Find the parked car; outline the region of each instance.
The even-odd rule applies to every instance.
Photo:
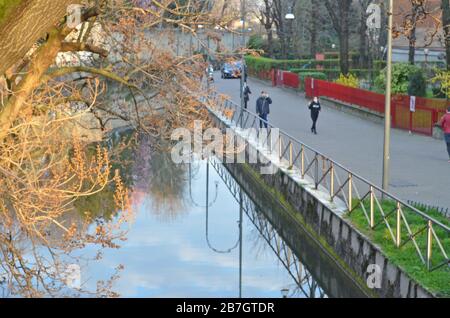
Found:
[[[230,78],[240,78],[241,76],[241,68],[235,63],[224,63],[221,69],[221,76],[223,79]]]

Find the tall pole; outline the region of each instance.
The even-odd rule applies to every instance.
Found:
[[[246,68],[244,59],[245,55],[246,37],[245,38],[246,18],[246,2],[245,0],[241,0],[241,22],[242,26],[241,33],[242,33],[241,38],[242,39],[241,46],[241,57],[242,67],[241,74],[240,87],[241,109],[240,116],[241,120],[240,124],[241,128],[243,124],[244,108],[245,104],[244,97],[244,85]]]
[[[392,52],[393,18],[394,0],[389,0],[388,22],[387,57],[387,65],[386,88],[385,115],[385,122],[384,145],[383,168],[383,179],[382,181],[384,190],[387,191],[389,187],[390,158],[390,144],[391,122],[391,96],[392,74]]]
[[[239,298],[242,298],[242,270],[243,250],[243,205],[242,190],[241,188],[239,193],[240,203],[240,207],[239,236]]]

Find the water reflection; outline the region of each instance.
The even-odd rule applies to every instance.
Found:
[[[74,296],[173,297],[281,297],[285,294],[289,297],[336,297],[347,294],[340,289],[352,289],[347,286],[333,288],[342,284],[342,280],[336,279],[336,285],[326,279],[339,275],[330,275],[326,265],[300,250],[291,248],[284,238],[286,233],[268,215],[276,215],[278,207],[274,204],[258,204],[224,167],[216,161],[200,161],[191,165],[177,165],[172,162],[170,155],[154,145],[154,141],[128,135],[127,139],[120,138],[110,141],[110,149],[122,148],[117,154],[113,166],[122,170],[124,183],[131,189],[134,223],[127,230],[126,240],[120,240],[120,246],[107,246],[99,252],[97,246],[87,245],[74,254],[67,255],[67,262],[74,262],[80,265],[82,288],[76,291],[67,286],[59,286],[69,295]],[[93,223],[94,228],[106,220],[117,221],[123,212],[114,208],[114,192],[112,188],[95,196],[76,202],[77,212],[67,216],[76,221],[88,217]],[[56,277],[48,275],[46,281],[52,283],[57,281]],[[31,252],[46,254],[45,250],[35,250]],[[310,250],[300,237],[301,245]],[[50,294],[58,297],[63,292]],[[94,211],[88,215],[82,211]]]
[[[150,196],[151,200],[146,201],[151,203],[151,207],[148,207],[154,214],[167,221],[172,221],[185,213],[186,209],[188,173],[188,166],[184,164],[175,164],[171,158],[170,152],[166,151],[160,151],[161,148],[168,148],[161,144],[155,149],[154,142],[148,139],[142,139],[134,155],[134,165],[132,170],[134,182],[133,183],[133,203],[136,205],[142,204],[146,195]]]
[[[222,164],[213,159],[211,164],[222,178],[223,182],[239,203],[240,210],[245,212],[250,221],[255,226],[252,230],[252,237],[254,237],[254,245],[257,256],[269,248],[277,258],[280,263],[286,270],[293,280],[291,284],[285,286],[280,290],[284,297],[323,298],[327,296],[322,288],[321,288],[312,275],[293,252],[276,230],[264,216],[260,208],[244,193],[239,185],[225,168]]]

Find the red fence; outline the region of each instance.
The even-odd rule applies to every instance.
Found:
[[[433,135],[433,127],[445,113],[448,106],[450,106],[450,102],[442,99],[430,99],[417,97],[414,111],[411,111],[411,97],[404,95],[396,95],[392,97],[392,109],[391,114],[393,127],[427,135]],[[384,115],[385,109],[385,95],[376,93],[366,90],[346,86],[321,80],[306,78],[303,85],[305,90],[306,97],[311,98],[314,96],[322,96],[353,105]],[[301,85],[298,74],[280,70],[263,71],[256,75],[261,79],[270,80],[274,86],[280,86],[298,89]]]
[[[272,82],[273,82],[273,86],[281,86],[298,89],[300,84],[300,83],[298,74],[280,70],[275,70],[277,71],[274,71]]]
[[[411,97],[404,95],[396,95],[392,97],[392,125],[393,127],[427,135],[433,135],[433,127],[439,120],[445,112],[447,107],[450,106],[450,102],[438,99],[429,99],[417,97],[415,104],[415,111],[411,110]],[[315,96],[323,96],[354,105],[382,114],[384,114],[385,108],[385,95],[357,88],[353,88],[329,82],[307,78],[305,81],[305,93],[308,98]]]

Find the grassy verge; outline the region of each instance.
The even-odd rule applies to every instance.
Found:
[[[353,224],[371,239],[375,243],[380,246],[382,250],[391,261],[400,267],[416,281],[433,292],[444,297],[450,297],[450,271],[447,265],[433,271],[429,272],[426,267],[421,261],[414,244],[410,241],[399,249],[395,246],[390,233],[384,222],[376,227],[373,231],[369,228],[367,219],[361,206],[346,216],[350,221]],[[416,214],[409,209],[404,209],[403,211],[413,234],[424,228],[427,224],[426,220]],[[434,239],[433,238],[432,261],[432,268],[446,261]],[[450,245],[450,237],[445,231],[435,226],[436,234],[440,239],[442,245],[448,254]],[[426,257],[427,235],[426,230],[416,236],[416,241],[423,256]],[[437,211],[431,210],[427,214],[445,225],[450,226],[450,221]],[[389,201],[385,201],[380,203],[386,214],[394,210],[396,206],[394,202]],[[395,237],[396,234],[396,213],[394,213],[387,218]],[[401,231],[401,241],[404,242],[408,241],[408,233],[404,222],[402,222]],[[377,207],[375,210],[375,225],[383,220]],[[368,214],[370,204],[367,200],[364,205]]]

